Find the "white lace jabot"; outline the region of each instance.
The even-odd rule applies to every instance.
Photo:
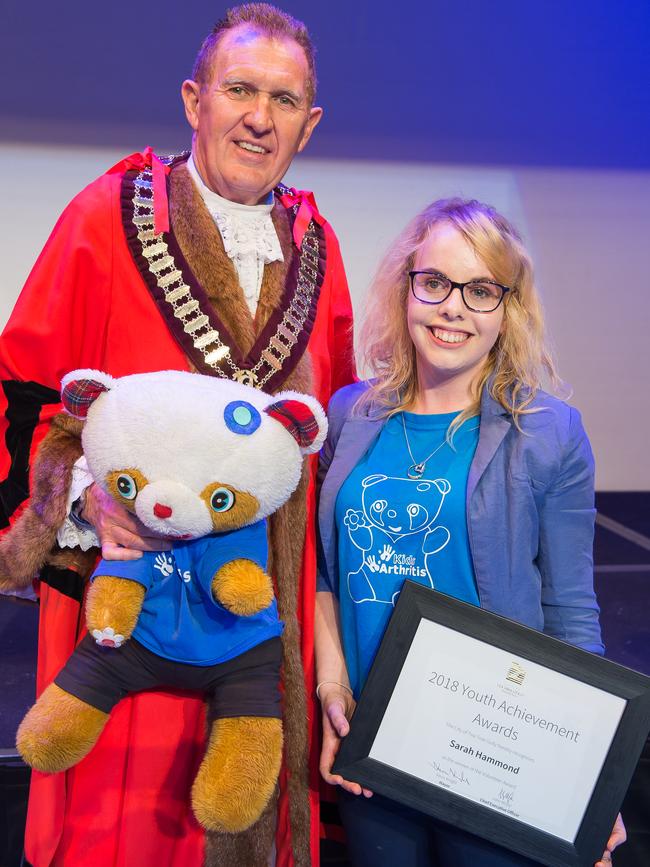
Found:
[[[213,218],[222,236],[225,252],[233,262],[251,314],[255,315],[259,298],[263,276],[264,265],[274,261],[283,261],[283,254],[271,216],[274,200],[271,191],[267,203],[256,205],[246,205],[232,202],[218,195],[208,188],[202,180],[191,155],[187,162],[188,170],[209,212]]]

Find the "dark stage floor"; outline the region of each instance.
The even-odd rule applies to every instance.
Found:
[[[597,495],[598,517],[595,545],[595,582],[601,609],[601,617],[608,658],[650,675],[650,493],[601,493]],[[17,867],[21,864],[22,832],[24,824],[28,783],[28,771],[17,758],[13,744],[16,727],[34,697],[34,674],[38,608],[36,603],[0,595],[0,645],[2,649],[0,717],[0,867]],[[629,842],[615,853],[616,867],[645,867],[650,864],[650,752],[648,745],[638,767],[622,809],[629,833]],[[346,866],[345,849],[342,844],[327,842],[322,851],[324,867]],[[337,822],[333,805],[325,805],[324,812],[326,821]]]

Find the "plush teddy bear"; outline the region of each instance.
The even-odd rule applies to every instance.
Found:
[[[228,380],[173,370],[115,378],[94,370],[77,370],[62,379],[62,400],[67,413],[85,421],[82,437],[85,458],[95,482],[156,533],[168,538],[170,550],[146,553],[135,561],[99,561],[86,600],[87,634],[56,678],[30,710],[18,729],[17,746],[26,763],[43,772],[58,772],[75,765],[93,748],[115,704],[128,692],[159,687],[201,689],[210,694],[214,714],[207,749],[192,788],[192,806],[198,821],[208,829],[236,833],[258,820],[275,787],[281,762],[282,732],[279,692],[282,629],[267,568],[266,517],[283,505],[299,483],[304,455],[318,451],[326,435],[327,420],[317,400],[291,391],[274,396]]]

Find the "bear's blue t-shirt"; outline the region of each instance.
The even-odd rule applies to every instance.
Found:
[[[266,520],[246,527],[193,540],[175,542],[170,552],[145,552],[141,559],[133,561],[101,561],[91,578],[106,575],[126,578],[142,584],[146,589],[142,610],[133,634],[135,639],[157,655],[177,662],[205,666],[224,662],[281,633],[284,625],[279,619],[275,600],[263,611],[246,617],[233,614],[218,603],[212,595],[211,585],[215,572],[226,563],[235,559],[247,559],[266,569],[268,552],[267,547]]]
[[[407,448],[402,420],[403,416],[412,453],[416,461],[422,461],[445,439],[446,431],[457,413],[429,415],[401,413],[389,418],[375,442],[343,483],[336,499],[335,515],[338,534],[339,594],[342,636],[351,685],[357,698],[363,686],[404,580],[410,579],[470,603],[479,604],[468,539],[466,515],[466,492],[469,469],[478,441],[479,417],[468,419],[454,435],[453,448],[445,444],[428,460],[421,480],[411,480],[406,473],[413,462]]]

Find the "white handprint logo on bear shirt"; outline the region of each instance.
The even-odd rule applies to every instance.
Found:
[[[164,577],[171,575],[174,570],[173,558],[165,553],[160,553],[155,557],[154,564],[154,568],[161,572]]]

